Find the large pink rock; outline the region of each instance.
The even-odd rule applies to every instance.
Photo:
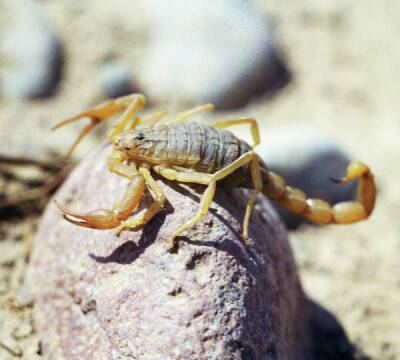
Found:
[[[239,240],[246,199],[239,189],[232,192],[219,189],[212,208],[203,221],[197,224],[180,239],[178,253],[167,253],[167,239],[177,226],[194,215],[198,208],[198,193],[189,187],[159,180],[169,202],[165,210],[142,230],[125,232],[118,238],[112,230],[93,230],[72,225],[63,219],[53,203],[49,204],[40,224],[31,261],[30,280],[36,296],[35,315],[42,341],[44,357],[52,359],[311,359],[312,334],[315,330],[313,307],[303,294],[285,230],[267,201],[260,199],[252,216],[250,238],[245,245]],[[56,195],[56,199],[72,210],[87,211],[99,208],[110,208],[121,196],[128,181],[106,171],[105,161],[108,147],[93,155],[79,165]]]

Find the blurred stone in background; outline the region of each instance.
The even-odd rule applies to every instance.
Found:
[[[188,103],[214,102],[219,109],[233,108],[244,104],[255,94],[275,90],[288,82],[289,75],[277,48],[272,27],[260,12],[256,10],[250,2],[242,0],[221,0],[211,4],[200,0],[187,2],[176,0],[167,1],[149,0],[145,4],[149,20],[149,40],[147,54],[144,64],[142,81],[146,93],[158,101],[180,101]]]
[[[107,98],[114,98],[132,93],[137,92],[136,88],[132,79],[130,72],[130,68],[125,64],[121,63],[116,60],[112,60],[104,64],[100,77],[101,86],[104,94]]]
[[[290,128],[278,128],[268,130],[265,140],[257,147],[257,152],[267,164],[270,169],[284,177],[288,185],[299,188],[312,198],[320,198],[333,204],[339,202],[349,200],[355,197],[356,183],[341,185],[331,182],[329,178],[339,178],[344,175],[350,159],[328,135],[306,127],[301,128],[292,127]],[[305,220],[292,214],[278,206],[275,206],[281,217],[289,228],[295,228]]]
[[[1,34],[0,51],[0,94],[9,98],[30,99],[50,96],[55,92],[61,76],[63,59],[63,53],[60,41],[56,33],[39,7],[29,0],[20,0],[7,4],[13,9],[9,12],[16,16],[10,26]]]

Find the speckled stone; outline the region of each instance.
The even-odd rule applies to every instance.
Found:
[[[311,334],[318,331],[313,323],[312,307],[302,291],[296,267],[284,228],[267,201],[259,200],[253,213],[249,240],[245,245],[239,240],[245,204],[244,194],[240,191],[230,192],[220,189],[207,216],[181,238],[179,249],[175,255],[167,252],[167,239],[177,226],[194,215],[198,207],[198,186],[194,189],[175,183],[168,183],[158,180],[169,202],[165,210],[142,230],[125,232],[118,238],[113,231],[104,231],[81,228],[65,221],[52,203],[48,206],[39,227],[30,264],[29,281],[36,298],[35,316],[42,341],[42,348],[45,358],[58,359],[260,359],[313,359]],[[72,210],[83,211],[109,207],[120,198],[127,181],[107,172],[105,160],[108,147],[92,155],[80,164],[54,197]]]

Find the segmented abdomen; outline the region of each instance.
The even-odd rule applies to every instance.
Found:
[[[250,146],[243,141],[238,139],[229,131],[219,130],[212,127],[195,123],[171,125],[166,126],[167,144],[167,152],[166,161],[171,164],[189,167],[201,172],[212,173],[225,167],[230,164],[243,154],[251,150]]]

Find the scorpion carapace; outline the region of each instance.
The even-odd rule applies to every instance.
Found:
[[[351,223],[366,219],[373,211],[376,192],[374,178],[367,165],[358,161],[351,162],[344,177],[335,181],[344,184],[359,178],[357,200],[339,203],[334,206],[320,199],[310,199],[300,190],[288,186],[282,177],[272,172],[252,149],[260,142],[258,123],[252,118],[240,118],[221,121],[210,126],[187,121],[192,115],[213,110],[213,104],[206,104],[183,112],[168,120],[161,119],[168,113],[164,111],[142,117],[136,116],[145,106],[145,96],[138,93],[108,101],[59,123],[54,129],[86,117],[92,119],[69,150],[69,156],[81,140],[88,133],[100,122],[111,116],[124,111],[109,133],[109,140],[113,147],[108,159],[108,170],[130,180],[121,202],[111,210],[97,210],[90,213],[81,214],[69,211],[56,202],[58,207],[63,213],[65,219],[76,225],[97,229],[117,229],[118,234],[125,229],[129,229],[144,225],[162,209],[165,202],[165,195],[153,177],[152,171],[167,179],[180,182],[202,184],[207,186],[201,198],[197,215],[176,229],[171,237],[168,249],[173,249],[176,237],[181,234],[202,218],[208,211],[216,190],[217,182],[228,187],[250,187],[255,189],[247,203],[243,226],[243,239],[247,239],[251,211],[258,194],[262,193],[290,211],[316,223],[323,224],[335,223],[340,224]],[[251,146],[222,128],[245,123],[250,126],[254,143]],[[154,200],[140,219],[128,219],[138,205],[145,190],[145,185],[149,188]]]

